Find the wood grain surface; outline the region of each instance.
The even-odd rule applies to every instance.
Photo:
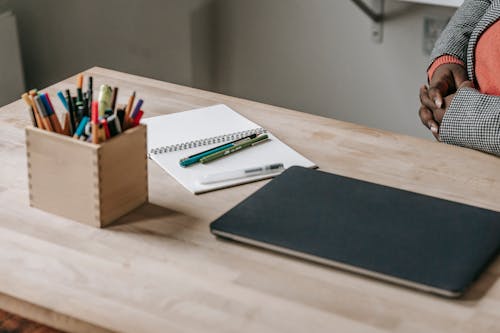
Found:
[[[23,101],[17,101],[0,109],[0,305],[4,309],[66,331],[177,332],[500,332],[500,260],[496,260],[462,299],[450,300],[255,248],[217,240],[209,233],[208,224],[268,182],[262,181],[196,196],[187,191],[154,163],[149,161],[149,203],[104,229],[97,229],[29,207],[24,128],[31,122]],[[134,89],[143,100],[147,117],[224,103],[253,121],[265,127],[284,142],[317,164],[321,170],[500,211],[500,159],[483,153],[258,103],[99,68],[92,68],[84,74],[93,76],[96,87],[104,83],[120,87],[118,102],[124,104]],[[57,90],[75,89],[76,75],[46,89],[53,96]],[[57,103],[58,112],[62,113],[62,107]]]

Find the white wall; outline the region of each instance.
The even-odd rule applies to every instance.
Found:
[[[24,84],[24,80],[20,49],[18,39],[15,16],[7,12],[0,15],[0,79],[0,105],[6,104],[20,98],[21,92],[25,89]]]
[[[387,1],[383,43],[377,44],[370,39],[370,20],[350,1],[312,0],[221,0],[218,8],[217,79],[216,89],[222,92],[313,113],[415,136],[432,137],[421,125],[417,116],[419,86],[426,81],[425,71],[428,60],[422,49],[423,16],[450,16],[455,9],[442,7],[403,4],[398,2]]]
[[[27,87],[43,87],[93,66],[100,66],[173,82],[189,85],[193,84],[193,67],[198,69],[203,66],[193,66],[193,50],[202,43],[193,43],[201,38],[205,30],[200,25],[193,25],[199,31],[192,31],[193,13],[211,0],[129,0],[125,1],[111,0],[62,1],[58,0],[0,0],[0,10],[12,10],[18,18]],[[196,22],[205,19],[199,13]]]
[[[384,23],[384,38],[381,44],[373,43],[370,37],[370,21],[350,0],[130,0],[126,1],[112,0],[67,1],[47,0],[0,0],[0,11],[12,8],[18,19],[27,88],[42,87],[96,65],[177,83],[189,85],[299,110],[416,136],[433,138],[420,124],[417,115],[418,101],[418,88],[425,80],[427,57],[422,50],[423,17],[427,16],[446,17],[454,13],[452,8],[410,4],[386,0],[386,12],[389,16]]]

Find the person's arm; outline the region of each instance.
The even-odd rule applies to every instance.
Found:
[[[439,136],[442,142],[474,149],[500,156],[500,96],[495,96],[483,94],[472,88],[460,88],[451,101],[451,103],[444,114],[440,127]]]
[[[491,4],[491,0],[465,0],[463,3],[455,13],[437,41],[431,54],[431,60],[429,68],[437,58],[446,55],[451,55],[466,64],[468,42],[472,32],[477,24],[484,15],[486,11]]]
[[[466,59],[469,39],[475,27],[491,4],[491,0],[465,0],[455,13],[437,41],[431,55],[431,61],[428,69],[429,87],[420,87],[420,96],[421,104],[419,112],[422,123],[430,129],[435,137],[439,140],[439,122],[436,121],[434,114],[442,111],[443,102],[446,97],[456,93],[459,86],[467,80]]]

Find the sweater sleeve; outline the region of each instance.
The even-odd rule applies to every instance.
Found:
[[[469,39],[475,27],[491,4],[491,0],[464,0],[463,3],[455,13],[437,41],[431,54],[431,61],[429,67],[439,57],[443,55],[450,55],[459,59],[464,63],[466,63],[467,50]]]
[[[440,140],[447,143],[474,149],[500,156],[500,96],[485,95],[474,89],[470,88],[461,88],[457,92],[444,116],[443,120],[440,127]]]
[[[428,75],[428,81],[430,82],[434,73],[439,66],[446,64],[457,64],[463,66],[465,69],[465,64],[459,59],[453,56],[447,55],[443,55],[434,60],[434,61],[427,71]]]

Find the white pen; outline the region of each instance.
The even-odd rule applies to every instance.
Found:
[[[231,180],[269,174],[280,173],[285,169],[283,163],[275,163],[268,165],[237,170],[218,173],[204,176],[200,181],[201,184],[209,184],[221,182]]]

